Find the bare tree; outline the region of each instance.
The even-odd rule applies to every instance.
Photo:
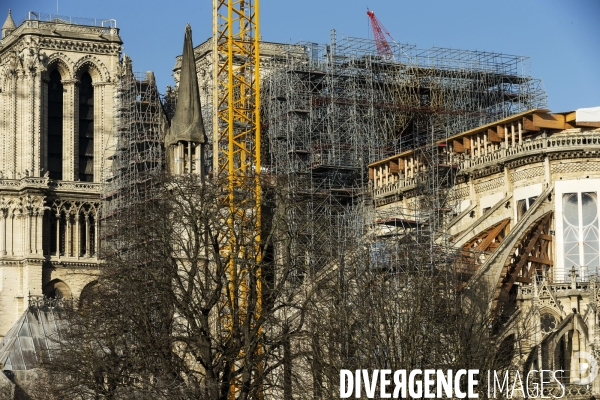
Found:
[[[289,244],[286,221],[285,196],[277,192],[274,182],[264,182],[262,215],[250,206],[233,216],[222,201],[221,184],[203,181],[194,174],[160,179],[153,200],[133,205],[120,214],[119,227],[105,249],[106,260],[94,291],[66,312],[66,329],[45,368],[55,389],[69,398],[152,398],[185,399],[190,398],[229,399],[232,392],[236,399],[258,398],[260,392],[278,391],[283,384],[278,375],[285,358],[285,349],[302,328],[302,299],[295,295],[298,289],[288,284],[290,273],[295,270],[294,260],[282,255]],[[285,315],[294,315],[294,324],[287,321]]]
[[[297,398],[326,399],[339,397],[340,369],[359,370],[389,369],[394,370],[439,369],[443,370],[476,369],[482,371],[508,368],[513,358],[513,348],[521,338],[512,335],[497,343],[489,311],[489,295],[484,288],[473,288],[468,291],[462,289],[456,269],[454,251],[436,246],[434,258],[427,244],[419,245],[408,237],[365,240],[353,250],[346,253],[342,261],[331,268],[326,278],[322,277],[318,285],[318,295],[312,296],[307,313],[306,338],[304,342],[304,365],[310,372],[306,378],[309,384],[297,389]],[[482,373],[480,380],[481,398],[485,398],[486,374]],[[527,334],[522,328],[521,337]]]

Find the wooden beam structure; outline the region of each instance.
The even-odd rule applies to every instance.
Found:
[[[502,313],[502,308],[509,296],[509,292],[515,282],[527,283],[531,283],[536,274],[540,274],[544,273],[544,266],[548,268],[554,264],[552,253],[552,240],[553,236],[550,234],[553,212],[549,211],[533,223],[521,236],[509,254],[496,287],[492,303],[492,318],[494,318]]]
[[[506,218],[481,232],[464,244],[456,266],[456,271],[464,278],[459,278],[463,287],[467,281],[485,261],[498,247],[510,231],[510,218]]]

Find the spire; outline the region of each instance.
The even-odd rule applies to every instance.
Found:
[[[170,132],[165,139],[165,145],[169,146],[180,141],[191,142],[198,144],[202,144],[206,142],[206,138],[202,116],[199,91],[192,40],[192,31],[188,22],[185,31],[185,35],[183,52],[181,66],[181,72],[178,93],[178,98],[175,113],[171,122]]]
[[[10,8],[8,11],[8,15],[2,27],[2,38],[3,38],[9,34],[12,30],[16,29],[16,26],[12,17],[11,10]]]

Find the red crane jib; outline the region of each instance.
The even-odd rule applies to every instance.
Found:
[[[369,10],[367,14],[370,19],[378,53],[378,55],[387,58],[393,58],[393,52],[388,42],[385,37],[384,33],[388,36],[393,40],[390,34],[376,17],[373,11]]]

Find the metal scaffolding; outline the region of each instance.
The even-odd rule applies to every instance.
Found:
[[[420,245],[429,246],[430,255],[439,254],[435,246],[443,246],[443,224],[449,218],[445,210],[452,210],[452,188],[457,167],[448,163],[445,146],[432,144],[449,136],[529,109],[546,107],[546,94],[540,81],[528,75],[528,58],[495,53],[439,48],[419,49],[414,46],[395,44],[392,57],[379,57],[375,41],[356,38],[337,39],[333,30],[329,44],[303,43],[285,47],[280,56],[270,57],[263,82],[262,105],[263,148],[269,153],[264,163],[269,172],[287,176],[289,196],[296,200],[292,216],[297,232],[294,256],[307,258],[305,273],[319,270],[339,253],[326,238],[337,238],[348,243],[369,231],[382,232],[376,225],[392,225]],[[369,163],[412,149],[427,167],[416,177],[412,205],[396,212],[394,216],[377,215],[368,194],[366,167]],[[374,221],[376,226],[366,227],[363,221]]]
[[[116,92],[115,106],[116,130],[112,138],[112,143],[105,161],[104,186],[103,194],[104,202],[102,217],[102,238],[104,243],[110,246],[113,238],[118,238],[117,230],[124,226],[130,207],[150,200],[153,195],[153,186],[157,182],[151,177],[163,170],[164,159],[162,140],[164,136],[163,130],[166,125],[166,120],[153,73],[133,73],[130,57],[125,56],[123,62]]]

